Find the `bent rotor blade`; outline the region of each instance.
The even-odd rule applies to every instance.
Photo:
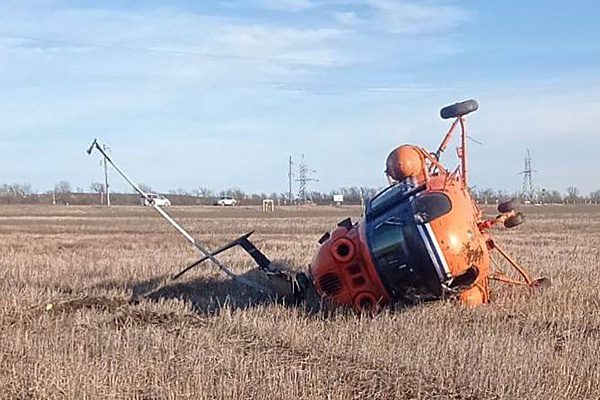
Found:
[[[89,155],[94,148],[98,150],[124,180],[137,192],[168,222],[205,256],[218,267],[218,268],[232,279],[261,292],[269,292],[269,290],[261,285],[233,273],[218,259],[207,250],[200,241],[197,240],[180,225],[164,210],[160,207],[135,183],[121,169],[104,150],[100,145],[96,138],[88,150]]]
[[[86,151],[88,155],[91,155],[91,151],[92,152],[94,148],[97,143],[97,139],[94,139],[94,140],[90,146]]]

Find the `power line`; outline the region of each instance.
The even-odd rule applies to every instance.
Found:
[[[313,175],[317,172],[309,168],[305,161],[304,154],[302,154],[302,158],[300,163],[298,167],[298,177],[295,181],[299,183],[298,192],[298,198],[302,203],[306,203],[309,199],[310,195],[308,190],[308,186],[309,182],[318,182],[319,180]],[[310,199],[312,202],[312,197]]]
[[[538,171],[532,169],[532,161],[531,154],[529,149],[527,149],[526,154],[524,161],[524,169],[519,173],[523,175],[523,180],[521,190],[521,194],[523,199],[531,202],[535,200],[535,188],[533,182],[533,173]]]

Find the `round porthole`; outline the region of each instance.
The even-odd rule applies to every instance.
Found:
[[[362,292],[354,298],[354,308],[356,312],[360,314],[363,313],[369,314],[377,312],[379,308],[379,305],[376,298],[372,294],[368,292]]]
[[[345,238],[340,238],[334,242],[331,249],[333,258],[337,261],[341,263],[346,263],[350,261],[354,258],[355,252],[355,247],[353,243],[349,239]]]

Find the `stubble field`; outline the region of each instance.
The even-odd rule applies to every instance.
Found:
[[[150,209],[139,207],[69,207],[1,206],[0,217],[0,398],[45,399],[219,399],[223,398],[284,399],[450,398],[461,399],[600,399],[600,207],[527,207],[528,221],[511,232],[499,231],[496,238],[536,276],[544,275],[552,278],[553,286],[536,292],[493,285],[493,304],[470,310],[451,302],[432,303],[401,310],[387,310],[375,316],[359,318],[348,312],[308,313],[303,308],[279,304],[233,284],[207,263],[177,281],[158,286],[162,278],[194,260],[198,253]],[[359,217],[359,208],[282,209],[267,214],[251,208],[172,207],[174,216],[210,249],[255,228],[254,241],[268,256],[300,269],[309,264],[321,234],[345,216]],[[252,269],[252,260],[237,250],[220,257],[237,273]],[[150,293],[137,303],[129,300],[140,293]]]

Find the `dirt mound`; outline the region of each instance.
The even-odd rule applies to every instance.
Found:
[[[85,295],[74,299],[61,300],[59,301],[49,302],[39,308],[48,313],[72,313],[82,309],[91,309],[110,312],[113,312],[129,303],[126,299],[115,298],[111,298],[104,296],[95,296]]]

